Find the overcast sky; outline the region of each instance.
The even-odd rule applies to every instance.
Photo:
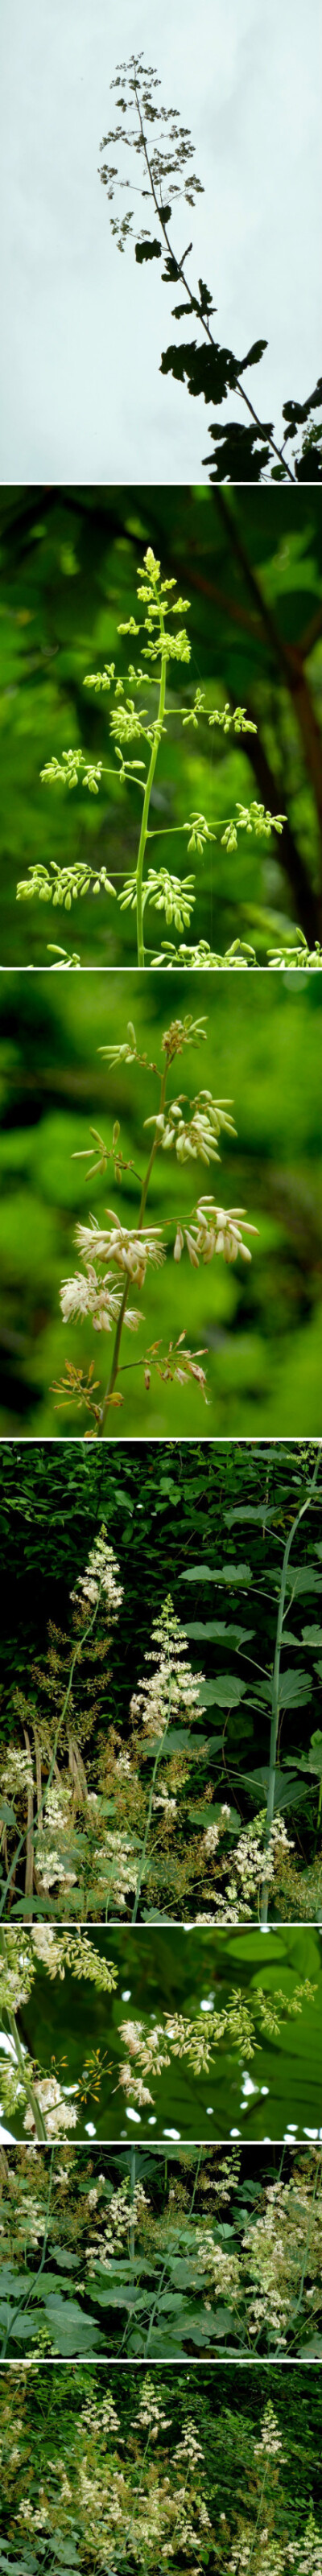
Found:
[[[283,399],[308,395],[322,366],[320,271],[321,203],[321,20],[316,0],[206,0],[130,0],[70,0],[3,0],[0,57],[2,97],[2,240],[5,244],[0,473],[5,482],[73,481],[132,482],[208,481],[200,463],[209,446],[209,410],[159,372],[161,352],[179,328],[171,322],[171,292],[161,285],[159,265],[138,270],[132,248],[121,258],[110,233],[108,198],[97,177],[100,138],[116,117],[109,86],[117,61],[140,49],[161,74],[163,103],[176,105],[193,135],[196,168],[206,190],[189,222],[193,231],[195,279],[202,270],[217,303],[217,336],[242,355],[255,336],[267,336],[269,353],[247,383],[263,415],[279,421]],[[187,223],[179,210],[172,220],[173,245],[183,251]]]

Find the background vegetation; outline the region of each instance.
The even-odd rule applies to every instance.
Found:
[[[174,2504],[179,2475],[173,2449],[191,2424],[202,2453],[185,2480],[186,2517],[199,2537],[198,2565],[208,2565],[213,2576],[227,2564],[227,2544],[239,2555],[242,2544],[258,2575],[262,2563],[263,2487],[271,2564],[287,2569],[290,2532],[296,2565],[312,2573],[320,2561],[322,2387],[320,2372],[276,2367],[241,2368],[236,2387],[236,2365],[205,2367],[174,2366],[158,2372],[157,2387],[147,2386],[145,2426],[138,2420],[139,2390],[135,2364],[108,2375],[106,2369],[88,2365],[28,2369],[24,2365],[1,2373],[0,2422],[3,2468],[2,2567],[27,2576],[45,2563],[50,2569],[104,2566],[112,2576],[138,2565],[135,2498],[138,2493],[143,2525],[138,2564],[157,2570],[160,2564],[159,2502],[164,2496],[165,2475]],[[118,2468],[124,2476],[126,2504],[132,2490],[134,2528],[126,2541],[114,2517],[113,2560],[107,2538],[108,2497]],[[176,2509],[173,2566],[191,2568],[191,2539],[178,2546]],[[213,2533],[198,2531],[198,2500],[205,2495]],[[317,2518],[317,2529],[304,2540],[310,2507]],[[156,2441],[149,2442],[149,2427],[155,2423]],[[145,2443],[145,2470],[141,2468]]]
[[[208,705],[243,704],[258,727],[244,749],[202,726],[196,734],[171,724],[171,742],[163,745],[154,806],[155,825],[183,821],[193,806],[204,811],[210,822],[253,796],[287,817],[281,842],[243,839],[233,854],[210,844],[199,861],[193,936],[206,938],[221,955],[236,935],[254,941],[259,963],[300,925],[311,947],[322,935],[321,824],[322,820],[321,637],[322,516],[320,492],[286,489],[223,491],[137,485],[130,487],[4,489],[0,515],[2,594],[0,637],[1,669],[1,777],[3,818],[1,920],[1,963],[50,964],[47,942],[56,940],[79,951],[83,965],[121,964],[134,958],[133,918],[102,895],[73,904],[72,917],[36,901],[16,904],[16,883],[35,861],[81,857],[112,872],[135,865],[137,822],[135,791],[124,801],[110,779],[98,798],[41,787],[39,773],[49,755],[82,744],[91,757],[105,757],[105,700],[83,689],[84,675],[111,657],[126,671],[129,639],[117,636],[118,621],[136,613],[136,564],[148,542],[162,560],[164,576],[174,576],[192,603],[186,620],[193,650],[186,682],[205,687]],[[149,946],[158,953],[163,921],[149,913]],[[182,674],[171,665],[173,704],[182,702]],[[162,861],[173,863],[173,843],[163,840]]]
[[[69,2144],[52,2150],[28,2147],[0,2150],[0,2359],[19,2359],[26,2349],[32,2362],[49,2355],[160,2360],[216,2358],[216,2351],[259,2361],[261,2355],[320,2359],[322,2350],[321,2195],[321,2148],[230,2149],[227,2154],[213,2148],[75,2149]]]
[[[237,1874],[238,1894],[231,1910],[230,1894],[240,1830],[265,1811],[269,1778],[270,1690],[284,1549],[297,1512],[309,1494],[316,1461],[315,1444],[217,1443],[161,1447],[116,1444],[111,1453],[72,1443],[3,1444],[0,1455],[0,1532],[6,1576],[0,1657],[2,1666],[0,1834],[3,1842],[1,1912],[101,1918],[118,1915],[117,1821],[130,1853],[134,1829],[134,1872],[121,1896],[121,1910],[131,1922],[143,1829],[139,1795],[147,1801],[152,1769],[133,1733],[130,1703],[146,1671],[153,1624],[166,1598],[170,1562],[173,1606],[187,1634],[190,1668],[205,1675],[205,1703],[190,1732],[169,1739],[156,1786],[176,1800],[175,1820],[154,1812],[148,1841],[153,1886],[145,1876],[139,1908],[144,1920],[154,1904],[166,1916],[185,1920],[215,1901],[219,1862],[219,1905],[226,1887],[227,1921],[243,1912],[244,1881]],[[321,1467],[314,1496],[292,1541],[282,1675],[274,1813],[284,1817],[292,1847],[285,1866],[283,1851],[269,1895],[269,1918],[321,1920],[321,1676],[319,1606],[321,1541]],[[69,1712],[58,1743],[58,1771],[69,1797],[57,1883],[52,1865],[45,1894],[37,1835],[36,1762],[41,1764],[43,1797],[75,1643],[75,1613],[70,1598],[102,1520],[115,1550],[125,1592],[111,1632],[103,1614],[75,1672]],[[228,1799],[228,1824],[212,1865],[205,1854],[204,1833]],[[262,1896],[251,1838],[245,1868],[248,1907],[255,1920]],[[16,1749],[26,1744],[34,1771],[34,1812],[27,1803],[26,1786],[15,1773]],[[93,1820],[86,1796],[98,1782],[103,1801],[101,1831],[103,1894],[97,1869],[98,1809]],[[132,1782],[114,1766],[125,1750],[139,1802],[133,1809]],[[46,1835],[52,1864],[57,1838],[57,1817]],[[30,1877],[30,1845],[34,1834],[36,1878]],[[116,1832],[116,1865],[111,1879],[111,1837]],[[12,1877],[11,1868],[20,1832],[25,1836]],[[108,1837],[104,1895],[104,1833]],[[80,1749],[79,1778],[75,1768],[76,1747]],[[12,1777],[5,1769],[12,1752]]]
[[[123,1419],[125,1436],[149,1438],[213,1436],[317,1434],[322,1422],[321,1349],[321,1181],[320,1038],[322,978],[253,979],[198,976],[189,977],[188,996],[192,1013],[208,1012],[208,1044],[186,1056],[183,1082],[193,1094],[200,1083],[233,1097],[237,1139],[224,1142],[221,1164],[214,1167],[214,1189],[227,1205],[244,1205],[259,1231],[251,1265],[227,1267],[221,1259],[195,1272],[186,1258],[176,1267],[169,1256],[164,1271],[152,1273],[144,1294],[145,1325],[140,1328],[140,1349],[156,1337],[176,1336],[185,1326],[190,1346],[206,1345],[210,1406],[206,1415],[201,1390],[152,1382],[150,1396],[142,1392],[140,1372],[128,1369]],[[62,1326],[59,1308],[59,1282],[77,1266],[72,1242],[76,1217],[101,1216],[112,1187],[98,1178],[89,1190],[85,1164],[71,1158],[87,1146],[92,1122],[110,1137],[114,1118],[120,1115],[122,1151],[142,1169],[142,1123],[155,1103],[155,1081],[136,1066],[118,1066],[111,1075],[97,1051],[106,1039],[122,1042],[131,1012],[140,1045],[157,1052],[171,999],[171,1016],[182,1013],[182,977],[173,976],[166,987],[161,973],[142,980],[137,974],[121,976],[5,977],[1,993],[2,1340],[0,1392],[2,1432],[83,1436],[87,1417],[69,1405],[57,1412],[51,1388],[68,1359],[85,1366],[93,1358],[97,1378],[106,1372],[111,1343],[92,1335],[91,1324]],[[159,1153],[149,1201],[150,1221],[187,1213],[200,1186],[208,1188],[210,1175],[200,1163],[179,1170],[171,1157]],[[121,1189],[112,1181],[113,1200],[128,1223],[136,1217],[138,1183],[128,1172]],[[120,1419],[108,1416],[110,1438]],[[125,1358],[137,1358],[133,1343]]]

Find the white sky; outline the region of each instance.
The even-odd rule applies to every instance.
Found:
[[[172,292],[161,285],[159,264],[138,270],[130,247],[121,259],[110,232],[107,196],[97,177],[100,138],[117,119],[109,85],[118,61],[141,49],[161,74],[163,103],[176,105],[193,135],[196,168],[206,190],[188,224],[193,233],[195,278],[203,271],[218,307],[217,336],[242,355],[256,336],[267,336],[270,353],[246,382],[262,414],[278,421],[285,397],[306,397],[322,367],[319,274],[322,20],[317,0],[207,0],[123,0],[35,0],[2,0],[0,63],[2,98],[2,240],[5,244],[0,453],[0,476],[4,481],[207,482],[200,463],[209,446],[209,410],[159,372],[161,351],[181,330],[171,319]],[[173,244],[182,252],[188,218],[180,208],[172,220]],[[234,416],[248,418],[234,397]]]

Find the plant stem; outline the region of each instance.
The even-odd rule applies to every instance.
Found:
[[[136,2178],[136,2151],[133,2147],[131,2150],[130,2173],[130,2188],[131,2210],[130,2239],[130,2260],[134,2264],[135,2256],[135,2229],[134,2206],[134,2197]]]
[[[159,730],[163,725],[166,683],[166,654],[164,650],[161,659],[161,667],[157,724],[155,731],[148,774],[145,789],[136,874],[137,904],[137,945],[138,967],[145,969],[145,960],[143,918],[143,900],[142,896],[144,859],[147,836],[150,800],[158,753],[160,736]],[[164,621],[161,604],[159,606],[161,636],[165,637]]]
[[[168,1729],[171,1712],[171,1675],[169,1661],[169,1630],[168,1632],[168,1704],[165,1724],[162,1731],[162,1735],[158,1741],[152,1775],[145,1832],[141,1852],[133,1912],[131,1918],[132,1925],[136,1923],[141,1891],[152,1812],[154,1786],[160,1760],[163,1753],[165,1740]]]
[[[280,1664],[285,1607],[286,1585],[290,1553],[294,1537],[302,1519],[311,1505],[316,1489],[322,1446],[321,1440],[319,1444],[313,1478],[305,1501],[300,1508],[292,1524],[285,1547],[282,1565],[272,1686],[271,1719],[269,1770],[266,1817],[266,1842],[269,1847],[271,1828],[274,1816],[279,1719],[280,1711]],[[261,1912],[260,1917],[262,1927],[267,1925],[269,1894],[268,1886],[262,1888]]]
[[[109,1404],[115,1385],[118,1372],[119,1359],[122,1331],[131,1282],[129,1272],[126,1279],[116,1330],[111,1371],[98,1422],[98,1435],[104,1434],[105,1422]],[[138,1233],[142,1230],[149,1184],[153,1166],[159,1143],[159,1136],[157,1132],[154,1139],[142,1188],[141,1199],[136,1231]],[[161,1080],[160,1101],[160,1114],[163,1111],[166,1091],[167,1063]]]

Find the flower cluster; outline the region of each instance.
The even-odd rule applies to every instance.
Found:
[[[198,1203],[188,1228],[180,1223],[177,1227],[174,1250],[174,1260],[179,1262],[185,1244],[192,1267],[198,1267],[200,1258],[207,1265],[215,1255],[221,1255],[228,1264],[240,1257],[247,1261],[251,1261],[251,1253],[242,1236],[241,1223],[245,1226],[245,1215],[242,1208],[227,1210],[216,1206],[211,1199],[203,1198]],[[254,1235],[258,1232],[256,1227],[246,1222],[246,1233]]]
[[[130,1712],[132,1719],[140,1718],[143,1728],[147,1727],[151,1738],[163,1742],[170,1716],[177,1719],[181,1712],[186,1724],[199,1717],[202,1703],[202,1673],[193,1674],[185,1652],[187,1640],[180,1622],[173,1611],[172,1600],[169,1594],[161,1615],[154,1623],[152,1648],[146,1652],[145,1662],[154,1664],[156,1668],[143,1682],[132,1696]]]
[[[229,1134],[236,1136],[236,1130],[227,1103],[214,1102],[211,1093],[202,1088],[191,1105],[191,1115],[189,1119],[183,1115],[181,1101],[171,1101],[166,1113],[162,1111],[144,1121],[145,1127],[153,1127],[163,1150],[169,1150],[174,1147],[179,1164],[191,1159],[201,1159],[205,1164],[220,1159],[217,1148],[220,1133],[224,1130]]]
[[[120,2024],[121,2036],[128,2051],[128,2058],[119,2069],[119,2083],[134,2104],[142,2107],[153,2098],[145,2083],[148,2074],[158,2078],[173,2057],[187,2058],[195,2078],[209,2072],[222,2039],[229,2048],[236,2048],[243,2061],[247,2063],[258,2046],[257,2027],[271,2040],[279,2036],[284,2019],[302,2012],[303,2003],[313,2002],[315,1990],[309,1980],[305,1980],[295,1990],[293,1997],[287,2002],[281,1991],[275,1989],[272,1996],[257,1988],[252,2008],[245,2003],[241,1990],[234,1990],[230,2003],[217,2012],[210,1999],[206,2027],[204,2014],[200,2011],[193,2019],[184,2014],[166,2013],[146,2031],[141,2021],[126,2020]],[[133,2073],[133,2060],[141,2073]]]
[[[119,1567],[113,1548],[107,1541],[105,1529],[103,1525],[89,1554],[88,1564],[83,1573],[78,1576],[76,1585],[71,1595],[71,1599],[82,1607],[93,1606],[103,1599],[106,1603],[109,1616],[112,1620],[123,1602],[123,1588],[119,1580]]]

